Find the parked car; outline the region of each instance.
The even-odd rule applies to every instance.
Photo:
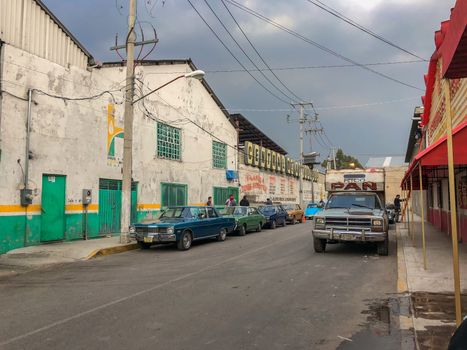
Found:
[[[309,203],[305,209],[304,214],[307,220],[312,220],[315,215],[323,210],[323,207],[318,204],[320,203]]]
[[[235,231],[237,231],[240,236],[245,236],[246,232],[254,230],[257,232],[261,231],[263,225],[266,221],[266,219],[256,208],[243,206],[235,206],[233,207],[227,207],[223,212],[223,217],[230,217],[234,218],[236,222],[236,226]]]
[[[274,229],[279,225],[285,226],[286,224],[287,213],[284,208],[280,205],[264,205],[258,207],[258,211],[266,218],[266,222],[263,225],[263,227],[268,227]]]
[[[304,215],[304,212],[298,204],[286,204],[281,206],[286,210],[287,214],[286,221],[290,223],[294,224],[297,222],[301,223],[303,219]]]
[[[215,238],[219,241],[224,241],[228,233],[235,229],[235,219],[230,217],[222,217],[215,208],[202,206],[185,206],[169,208],[160,215],[159,219],[148,223],[135,224],[130,226],[130,234],[134,233],[135,237],[140,248],[147,249],[156,244],[176,243],[179,250],[189,250],[193,241],[202,239]]]
[[[390,224],[394,224],[396,221],[396,212],[394,204],[390,203],[387,203],[386,206],[386,211],[388,216],[388,220]]]

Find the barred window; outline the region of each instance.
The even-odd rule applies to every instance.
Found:
[[[212,144],[212,149],[213,167],[216,168],[220,168],[225,169],[227,166],[227,153],[226,144],[215,141],[213,141]]]
[[[180,129],[171,126],[163,123],[157,122],[157,156],[163,158],[173,160],[181,160],[181,146]]]

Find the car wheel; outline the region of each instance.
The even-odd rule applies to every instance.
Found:
[[[238,230],[240,236],[245,236],[246,232],[246,228],[245,225],[241,225]]]
[[[219,233],[217,237],[217,240],[220,241],[224,241],[226,240],[227,232],[225,228],[222,228]]]
[[[377,251],[378,255],[383,256],[387,256],[389,252],[389,241],[387,236],[385,240],[381,242],[377,242]]]
[[[325,252],[326,244],[326,239],[313,238],[314,248],[315,252],[320,253],[321,253]]]
[[[295,225],[297,221],[295,215],[292,220],[292,224]]]
[[[303,214],[298,221],[299,224],[303,222]]]
[[[287,221],[285,217],[283,220],[282,226],[285,227],[287,225]]]
[[[152,244],[151,243],[147,243],[139,241],[137,243],[140,249],[145,249],[145,250],[150,248]]]
[[[272,222],[271,220],[270,227],[271,229],[275,229],[276,227],[276,222],[274,219]]]
[[[257,227],[256,230],[256,232],[261,232],[262,228],[262,223],[260,222]]]
[[[179,241],[177,243],[177,248],[180,250],[187,250],[191,248],[193,238],[191,233],[188,231],[186,231],[182,233],[182,234]]]

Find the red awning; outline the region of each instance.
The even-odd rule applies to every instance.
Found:
[[[442,73],[443,77],[451,79],[467,77],[467,0],[457,0],[455,5],[452,10],[449,22],[449,27],[444,37],[440,49],[440,53],[443,59]]]
[[[421,165],[422,167],[445,166],[448,164],[447,149],[447,136],[445,135],[427,148],[417,154],[409,166],[403,179],[401,185],[407,182],[411,174],[417,167],[417,165]],[[454,165],[467,165],[467,122],[466,117],[463,122],[462,122],[454,128],[452,132],[453,136],[453,143]]]

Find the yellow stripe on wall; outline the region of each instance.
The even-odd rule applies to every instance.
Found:
[[[82,211],[84,210],[84,206],[81,204],[68,204],[65,206],[65,210],[68,211]],[[98,204],[89,204],[87,207],[88,211],[94,211],[99,209]]]
[[[161,204],[157,204],[158,203],[154,204],[138,204],[137,207],[138,210],[156,210],[161,208]]]
[[[39,212],[41,209],[41,205],[37,204],[33,204],[26,207],[24,207],[20,205],[0,205],[0,213],[10,212],[11,213],[26,212],[24,213]]]

